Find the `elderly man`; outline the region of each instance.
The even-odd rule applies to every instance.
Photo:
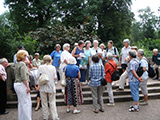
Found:
[[[154,49],[153,52],[152,60],[153,62],[153,66],[155,70],[156,68],[156,71],[157,77],[153,79],[157,79],[160,80],[159,73],[160,75],[160,53],[158,53],[158,49]]]
[[[39,56],[39,53],[35,53],[35,57],[32,62],[33,66],[38,68],[41,64],[41,62],[39,58],[40,54]]]
[[[2,58],[1,60],[0,58],[0,114],[8,114],[8,111],[6,109],[7,95],[6,84],[7,74],[5,70],[5,66],[6,68],[8,66],[8,62],[6,58]]]
[[[129,52],[131,49],[130,43],[129,39],[124,39],[123,42],[124,46],[121,50],[120,57],[120,61],[123,72],[125,71],[127,67],[127,63],[126,58],[128,57],[129,53]]]

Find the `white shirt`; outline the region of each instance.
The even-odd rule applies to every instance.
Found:
[[[120,56],[121,54],[122,58],[121,64],[126,64],[128,63],[124,60],[129,56],[129,51],[131,50],[131,46],[127,46],[129,47],[127,48],[124,46],[121,50]]]
[[[0,64],[0,73],[5,80],[7,79],[7,74],[3,65]]]
[[[69,51],[64,50],[61,55],[61,59],[60,57],[61,63],[64,63],[65,58],[67,61],[68,62],[69,62],[69,58],[73,56],[68,52]]]
[[[56,93],[56,89],[54,81],[54,78],[57,78],[56,70],[54,66],[50,65],[49,65],[43,64],[45,65],[40,65],[38,69],[38,79],[40,75],[44,73],[45,74],[47,74],[49,78],[49,82],[47,82],[47,84],[40,86],[40,90],[41,92],[52,93]]]

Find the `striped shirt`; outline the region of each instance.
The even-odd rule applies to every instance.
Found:
[[[92,64],[89,70],[89,75],[90,81],[89,86],[98,86],[96,87],[101,86],[101,82],[102,76],[104,79],[104,66],[102,64],[98,63],[93,63],[95,64]]]

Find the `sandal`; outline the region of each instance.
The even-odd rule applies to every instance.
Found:
[[[99,109],[100,112],[104,112],[104,109],[100,108],[102,109]]]
[[[37,107],[36,106],[35,111],[38,111],[40,109],[40,105],[39,107]]]
[[[95,113],[99,113],[99,111],[97,110],[92,111]]]

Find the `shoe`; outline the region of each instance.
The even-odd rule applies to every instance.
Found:
[[[95,113],[99,113],[99,111],[97,110],[92,111]]]
[[[139,112],[139,106],[136,110],[134,107],[135,106],[130,106],[129,111],[130,112]]]
[[[115,91],[124,91],[124,89],[120,88],[119,88]]]
[[[144,102],[144,99],[138,101],[141,102],[139,103]]]
[[[75,109],[73,112],[73,114],[77,114],[80,113],[80,110]]]
[[[6,109],[4,113],[0,113],[2,115],[8,114],[9,113]]]
[[[108,103],[107,106],[115,106],[115,103]]]
[[[71,110],[67,108],[66,112],[69,113],[70,111]]]
[[[142,102],[138,104],[142,106],[148,105],[148,103],[146,102]]]
[[[55,120],[60,120],[60,118],[54,118],[56,119],[52,119]]]
[[[59,83],[56,81],[55,84],[56,85]]]
[[[99,109],[100,112],[104,112],[104,109],[100,108],[102,109]]]
[[[35,111],[38,111],[40,109],[40,105],[39,107],[37,107],[36,106]]]

